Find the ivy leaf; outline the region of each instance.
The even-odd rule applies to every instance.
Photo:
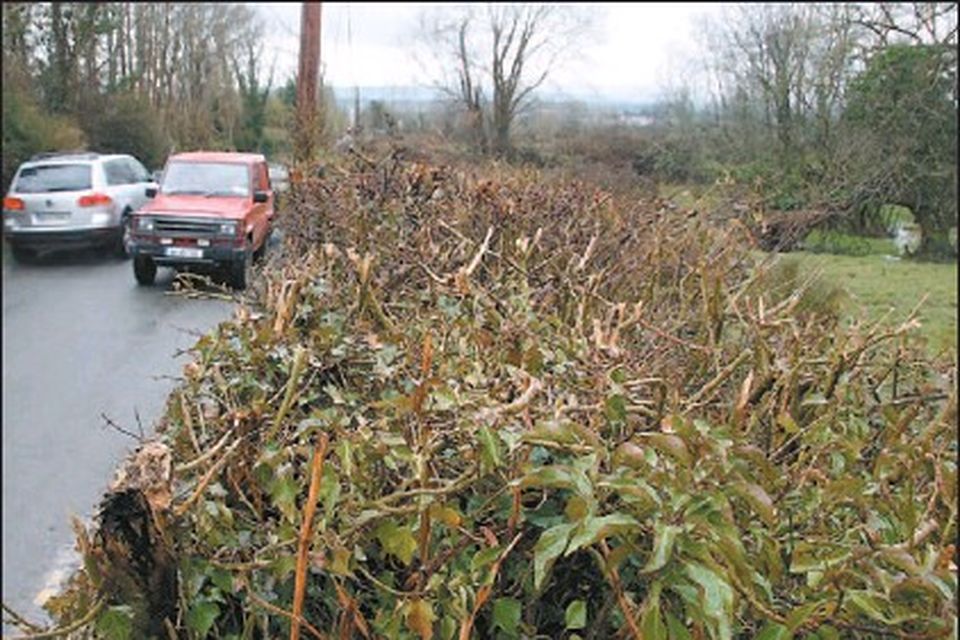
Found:
[[[554,560],[562,554],[567,545],[568,539],[576,524],[559,524],[545,531],[538,540],[534,548],[534,588],[539,590]]]
[[[128,606],[111,606],[103,611],[99,616],[96,623],[96,633],[105,640],[131,640],[133,631],[132,609]]]
[[[493,604],[493,623],[495,627],[498,627],[511,637],[516,637],[521,618],[522,606],[519,600],[512,598],[497,598]]]
[[[658,522],[655,526],[655,538],[653,552],[641,573],[649,573],[657,571],[665,566],[670,559],[677,534],[680,532],[680,528],[673,525],[664,525]]]
[[[451,528],[457,528],[462,522],[462,517],[458,510],[451,507],[444,506],[434,502],[429,508],[429,513],[431,518],[440,522]]]
[[[567,607],[565,613],[565,624],[566,628],[571,630],[578,629],[583,629],[586,625],[586,603],[582,600],[573,600]]]
[[[286,477],[282,478],[275,478],[271,483],[269,489],[270,495],[274,504],[281,512],[288,521],[295,522],[297,516],[296,499],[298,491],[298,486],[291,477]]]
[[[410,603],[406,613],[405,621],[408,629],[419,635],[422,640],[431,640],[433,633],[432,625],[436,617],[430,602],[420,599],[416,599]]]
[[[197,633],[199,637],[204,638],[207,636],[214,623],[220,614],[220,608],[216,603],[204,600],[193,603],[186,616],[186,623],[189,628]]]
[[[375,535],[386,553],[393,555],[405,565],[410,565],[417,546],[416,540],[408,527],[400,525],[393,521],[384,521],[376,528]]]

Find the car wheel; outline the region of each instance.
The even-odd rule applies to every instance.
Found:
[[[121,220],[121,233],[114,246],[114,252],[116,256],[124,260],[130,257],[131,230],[130,225],[131,221],[129,211],[125,211]]]
[[[267,250],[267,246],[271,239],[272,235],[272,228],[268,228],[264,238],[259,248],[254,252],[253,257],[256,262],[259,263],[262,261],[265,256]]]
[[[136,256],[133,261],[133,269],[136,280],[139,285],[148,286],[154,284],[156,276],[157,267],[152,258],[145,256]]]
[[[242,258],[233,262],[230,267],[230,282],[233,287],[238,290],[244,290],[249,283],[252,277],[252,264],[253,253],[248,247],[244,252]]]
[[[35,259],[36,255],[35,251],[21,246],[17,246],[11,246],[13,258],[16,262],[23,263],[29,262]]]

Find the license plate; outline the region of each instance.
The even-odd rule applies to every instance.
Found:
[[[70,218],[70,212],[39,212],[35,214],[37,224],[50,223],[60,223],[67,222]]]
[[[197,259],[203,258],[203,249],[183,247],[167,247],[165,250],[165,255],[172,257],[177,257]]]

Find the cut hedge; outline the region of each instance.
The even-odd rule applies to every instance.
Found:
[[[235,319],[199,340],[162,421],[159,441],[143,447],[103,503],[96,532],[77,534],[85,567],[48,607],[64,626],[98,608],[87,630],[101,637],[536,638],[926,638],[956,636],[956,363],[934,365],[911,347],[911,325],[842,327],[829,315],[810,312],[803,288],[778,291],[767,263],[755,258],[748,230],[735,224],[719,226],[659,201],[629,201],[576,182],[553,180],[537,172],[495,166],[472,172],[403,161],[395,153],[375,163],[360,156],[327,168],[321,177],[294,176],[283,252],[265,265],[250,302],[238,306]]]

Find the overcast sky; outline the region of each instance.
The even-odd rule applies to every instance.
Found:
[[[694,16],[717,13],[719,5],[714,3],[605,3],[584,5],[596,14],[594,38],[573,61],[556,70],[544,88],[574,96],[601,96],[619,99],[640,99],[658,93],[675,79],[695,47]],[[321,59],[327,83],[336,86],[427,86],[431,81],[414,59],[411,42],[416,35],[419,13],[439,7],[428,3],[350,3],[324,2],[322,10]],[[268,64],[276,56],[276,84],[296,74],[301,3],[251,3],[264,18],[267,33],[265,52]]]

